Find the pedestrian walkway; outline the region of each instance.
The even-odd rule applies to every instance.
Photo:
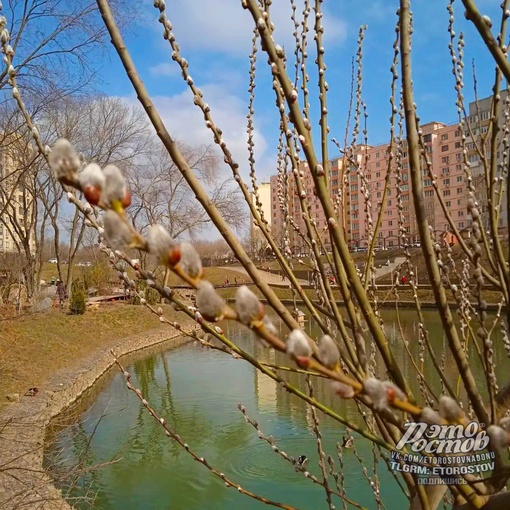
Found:
[[[282,279],[280,275],[272,273],[272,272],[259,269],[259,273],[261,277],[267,284],[274,285],[288,286],[290,283],[289,279],[287,278]],[[245,268],[241,266],[228,266],[221,269],[228,269],[236,271],[243,274],[248,275],[248,274]],[[306,285],[308,282],[302,279],[298,279],[298,283],[301,285]]]

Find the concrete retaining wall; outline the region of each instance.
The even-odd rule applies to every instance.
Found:
[[[162,350],[175,348],[189,341],[189,337],[178,335],[171,337],[168,332],[157,330],[122,339],[114,347],[110,345],[101,352],[95,354],[81,364],[81,368],[60,372],[51,378],[44,394],[39,393],[34,397],[22,397],[20,402],[10,405],[0,415],[0,509],[11,510],[18,508],[53,510],[69,510],[73,508],[63,500],[61,493],[53,484],[50,478],[43,469],[43,459],[46,430],[51,420],[60,414],[72,405],[114,366],[114,358],[109,349],[113,348],[119,358],[157,345]]]

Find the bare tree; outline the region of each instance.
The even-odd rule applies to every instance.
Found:
[[[211,219],[196,200],[192,190],[164,148],[159,147],[154,149],[143,166],[139,166],[128,175],[132,192],[133,204],[130,210],[130,215],[134,224],[139,230],[144,231],[151,223],[163,223],[174,239],[185,235],[194,238],[211,224]],[[192,147],[184,144],[179,144],[182,154],[190,168],[209,191],[211,199],[229,224],[234,228],[239,229],[245,224],[246,215],[241,204],[239,192],[230,184],[230,180],[221,176],[219,170],[219,158],[211,146]]]
[[[322,1],[306,2],[301,21],[292,2],[295,48],[288,53],[275,40],[270,1],[244,0],[239,4],[252,16],[254,28],[250,67],[248,138],[251,191],[257,192],[253,138],[253,105],[256,80],[256,53],[260,47],[268,59],[280,126],[278,167],[283,243],[278,243],[264,218],[259,199],[254,201],[205,99],[190,76],[190,63],[183,58],[162,0],[154,1],[165,38],[212,136],[232,174],[256,224],[289,281],[295,305],[299,302],[321,331],[317,342],[305,334],[295,317],[261,275],[223,213],[211,185],[205,152],[190,154],[190,149],[171,138],[141,79],[125,45],[107,0],[96,0],[114,46],[137,95],[166,151],[151,162],[155,171],[130,177],[135,199],[132,225],[123,206],[127,186],[119,171],[80,173],[79,157],[69,142],[61,141],[49,156],[29,115],[24,116],[39,149],[62,184],[80,190],[95,186],[93,204],[105,210],[102,227],[80,200],[73,202],[104,235],[109,256],[127,286],[136,287],[125,270],[126,265],[184,314],[195,320],[208,336],[199,338],[205,346],[241,357],[309,406],[317,447],[319,476],[306,478],[323,487],[325,507],[333,509],[337,500],[349,505],[341,467],[324,451],[318,410],[348,429],[353,442],[363,438],[373,443],[369,461],[360,458],[365,478],[378,508],[383,506],[378,474],[381,465],[393,469],[411,510],[437,509],[445,497],[454,509],[508,508],[510,499],[506,488],[510,475],[507,459],[510,444],[509,381],[496,378],[495,333],[500,330],[503,346],[510,352],[508,327],[510,284],[509,260],[499,229],[510,155],[507,121],[510,105],[502,91],[502,78],[510,79],[505,36],[508,20],[508,2],[503,2],[498,36],[491,34],[492,21],[481,15],[472,0],[462,0],[468,19],[472,20],[496,61],[494,92],[485,137],[469,131],[463,102],[464,36],[455,33],[453,2],[449,2],[449,35],[459,119],[460,162],[467,184],[466,211],[469,215],[468,240],[462,236],[435,178],[428,143],[418,118],[412,84],[411,41],[413,30],[409,0],[398,0],[391,83],[389,143],[382,158],[386,176],[379,201],[373,197],[366,113],[362,92],[364,27],[360,28],[352,102],[352,132],[338,148],[341,154],[341,181],[334,190],[330,161],[326,74]],[[408,284],[417,321],[417,350],[411,350],[402,330],[392,340],[381,317],[381,296],[376,281],[375,260],[385,208],[395,186],[398,205],[398,233],[397,238],[410,273]],[[176,243],[174,237],[201,227],[209,220],[215,225],[270,307],[290,331],[284,340],[252,290],[241,286],[231,307],[204,277],[199,255],[188,242]],[[214,323],[221,319],[237,321],[251,330],[263,345],[285,353],[298,367],[266,366],[235,343]],[[130,374],[119,365],[129,387],[171,439],[222,481],[248,497],[279,508],[293,508],[248,491],[207,462],[184,441],[132,383]],[[423,304],[412,264],[411,245],[417,239],[445,340],[440,351],[433,346],[423,313]],[[131,247],[154,255],[160,263],[196,290],[196,306],[191,306],[123,252]],[[367,220],[363,240],[368,252],[363,270],[354,263],[349,248],[346,193],[352,182],[363,195],[359,212]],[[491,474],[468,469],[471,462],[456,454],[454,478],[435,475],[431,484],[423,485],[418,467],[443,463],[449,453],[485,452],[493,461],[486,465]],[[305,291],[295,275],[290,236],[296,236],[309,257],[313,275],[313,295]],[[353,401],[350,411],[338,412],[315,396],[311,379],[319,376],[329,380],[332,397]],[[315,127],[309,105],[313,90],[309,78],[312,30],[318,79],[319,127]],[[480,150],[484,179],[474,179],[467,143],[480,143],[490,150]],[[454,260],[451,244],[441,240],[439,218],[449,224],[463,257]],[[306,392],[282,377],[282,370],[290,370],[306,380]],[[169,196],[196,221],[191,225],[169,205]],[[397,317],[399,313],[399,285],[391,285]],[[414,209],[416,231],[411,230],[406,201]],[[396,454],[418,452],[424,457],[416,462]],[[475,378],[473,357],[482,369],[482,381]],[[414,445],[408,434],[421,429],[420,442]],[[193,200],[178,188],[185,182],[192,192]],[[497,290],[497,297],[487,293],[487,282]],[[431,214],[437,199],[442,216]],[[315,211],[320,208],[325,224],[320,224]],[[163,313],[147,305],[165,323]],[[221,343],[220,347],[207,340],[213,337]],[[200,216],[199,203],[208,216]],[[489,316],[489,303],[497,313]]]
[[[11,36],[10,46],[17,56],[12,66],[24,87],[32,98],[31,105],[37,104],[41,107],[48,103],[48,99],[55,100],[89,86],[93,81],[93,75],[97,70],[98,57],[106,40],[107,33],[98,16],[96,3],[88,0],[76,0],[72,2],[63,2],[59,0],[7,0],[3,5],[8,21],[7,28]],[[125,23],[130,19],[133,12],[128,3],[120,0],[111,4],[118,8],[118,13]],[[0,74],[0,91],[9,86],[9,71],[6,67]]]

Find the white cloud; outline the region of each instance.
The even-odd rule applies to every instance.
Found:
[[[173,24],[177,39],[185,49],[194,49],[224,52],[236,55],[247,55],[250,50],[254,23],[249,11],[242,9],[239,0],[173,0],[167,8],[167,13]],[[294,27],[290,17],[291,13],[290,3],[279,0],[271,5],[271,18],[276,27],[275,39],[279,44],[287,46],[294,46],[292,35]],[[324,9],[323,23],[325,28],[325,43],[330,47],[344,41],[347,33],[347,25],[343,20]],[[301,17],[303,1],[297,0],[297,18]],[[309,21],[313,24],[314,18],[312,11]]]
[[[180,72],[180,68],[178,64],[174,62],[171,63],[167,62],[162,62],[158,64],[149,68],[150,74],[154,76],[177,76]]]
[[[243,100],[231,93],[223,86],[219,84],[207,84],[200,87],[204,96],[204,100],[209,104],[215,123],[222,130],[224,139],[236,162],[238,162],[244,179],[248,178],[248,165],[247,134],[246,130],[247,122],[246,116],[247,106]],[[183,92],[170,96],[154,96],[153,100],[169,132],[175,139],[191,145],[200,145],[204,144],[214,146],[219,154],[221,149],[214,143],[212,132],[206,127],[201,110],[193,104],[193,99],[188,89]],[[254,129],[255,152],[257,167],[264,178],[274,172],[274,156],[268,153],[268,142],[260,130]],[[223,168],[223,175],[232,176],[230,169],[224,163]],[[128,98],[129,103],[135,102],[135,98]]]

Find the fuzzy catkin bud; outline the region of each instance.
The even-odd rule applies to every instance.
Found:
[[[502,418],[499,422],[499,426],[509,432],[510,432],[510,417],[509,416]]]
[[[286,345],[286,352],[290,355],[296,357],[310,357],[312,354],[312,349],[306,336],[302,330],[298,329],[294,329],[287,338]]]
[[[439,413],[443,418],[449,422],[454,422],[458,421],[463,418],[464,414],[462,410],[458,404],[453,398],[446,396],[442,396],[439,400]]]
[[[99,165],[92,163],[84,168],[78,175],[78,179],[82,190],[88,202],[94,205],[97,205],[100,199],[102,190],[105,184],[105,177],[103,172]]]
[[[508,432],[502,428],[496,425],[492,425],[488,427],[487,432],[490,438],[492,446],[498,449],[504,448],[509,446],[510,442],[510,436]]]
[[[198,289],[196,296],[196,305],[203,317],[207,320],[212,321],[216,321],[221,319],[223,315],[223,311],[225,307],[225,302],[216,292],[213,285],[208,281],[202,281]]]
[[[405,393],[397,386],[393,383],[389,381],[383,381],[383,385],[386,391],[388,400],[390,403],[397,399],[403,401],[407,400]]]
[[[111,204],[114,201],[122,201],[126,195],[127,190],[125,180],[119,168],[115,165],[109,164],[103,170],[105,181],[103,196],[104,201]]]
[[[320,339],[318,343],[318,355],[319,359],[324,366],[331,369],[338,365],[340,358],[340,354],[336,343],[331,336],[327,335],[323,335]]]
[[[200,256],[193,246],[188,242],[183,242],[180,246],[181,257],[180,264],[183,269],[189,276],[193,278],[199,278],[202,274],[202,264]]]
[[[382,410],[386,408],[388,404],[388,398],[386,390],[382,382],[375,378],[371,377],[364,382],[363,388],[365,393],[371,400],[375,410]]]
[[[158,224],[150,225],[147,235],[147,243],[149,252],[157,257],[159,261],[166,264],[168,260],[171,250],[176,247],[176,243],[164,227]]]
[[[332,381],[331,384],[331,388],[335,394],[342,398],[350,398],[354,397],[355,393],[353,388],[350,386],[346,384],[339,381]]]
[[[103,221],[104,225],[104,235],[110,247],[114,250],[123,251],[131,242],[133,238],[133,233],[125,222],[120,218],[118,214],[111,210],[109,210],[104,213]]]
[[[237,289],[235,300],[235,309],[239,319],[242,324],[249,325],[254,321],[262,319],[264,315],[264,309],[258,298],[246,285],[242,285]]]
[[[49,156],[49,164],[55,177],[60,181],[66,184],[73,184],[77,177],[77,173],[81,165],[80,159],[76,151],[71,143],[67,139],[61,138],[56,141]]]
[[[279,332],[278,331],[272,320],[268,316],[264,316],[263,321],[263,323],[268,332],[274,335],[275,335]]]
[[[94,163],[90,163],[79,172],[78,179],[83,190],[87,187],[95,187],[102,191],[105,184],[106,179],[104,174],[101,168],[98,164]]]

